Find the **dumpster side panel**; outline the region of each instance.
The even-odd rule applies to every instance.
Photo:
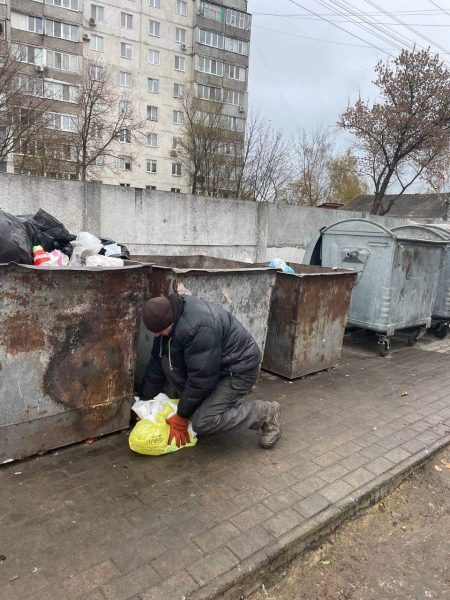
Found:
[[[2,265],[0,269],[0,434],[0,462],[20,458],[126,427],[129,421],[129,409],[132,401],[134,366],[137,344],[137,320],[144,293],[144,269],[127,269],[110,271],[28,270],[22,267]]]
[[[220,271],[211,272],[205,271],[189,271],[185,273],[178,273],[170,268],[153,266],[148,281],[148,291],[149,297],[175,293],[193,295],[215,303],[232,313],[250,333],[263,353],[264,351],[272,290],[275,282],[276,272],[272,270]],[[136,382],[138,386],[150,357],[154,336],[141,325],[141,333],[139,342],[138,361],[136,375]]]
[[[349,324],[382,331],[386,329],[391,320],[392,304],[392,268],[395,250],[395,240],[391,237],[381,234],[363,233],[357,232],[333,233],[333,229],[324,233],[322,247],[322,266],[337,267],[345,269],[353,269],[357,274],[356,283],[352,293],[348,316]]]
[[[444,248],[440,246],[422,244],[417,239],[410,242],[403,240],[399,240],[393,274],[393,308],[392,321],[395,326],[404,327],[425,324],[429,325],[436,297],[441,268],[442,255]]]
[[[267,343],[263,364],[264,368],[289,378],[295,378],[336,366],[339,362],[350,299],[355,278],[355,273],[326,274],[320,275],[321,266],[314,269],[320,273],[299,277],[278,272],[269,321],[269,327]]]
[[[277,273],[276,283],[273,291],[270,309],[266,342],[262,365],[264,369],[288,378],[293,377],[293,366],[294,346],[296,333],[297,307],[300,287],[303,281],[298,278],[286,276],[282,277]]]

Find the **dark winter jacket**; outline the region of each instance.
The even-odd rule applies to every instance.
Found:
[[[161,361],[162,356],[167,353],[169,361],[173,368],[181,371],[186,376],[186,384],[181,396],[178,407],[178,415],[188,418],[215,388],[220,378],[233,374],[243,373],[258,367],[261,361],[261,353],[256,343],[244,327],[230,313],[216,305],[201,299],[190,296],[184,297],[172,296],[171,301],[175,306],[174,326],[168,337],[155,338],[151,358],[144,377],[141,392],[142,398],[152,398],[162,391],[166,380]]]

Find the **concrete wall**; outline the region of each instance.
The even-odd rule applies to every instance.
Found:
[[[300,263],[309,240],[323,227],[343,219],[368,215],[361,213],[237,201],[176,194],[151,190],[147,191],[99,184],[54,180],[45,178],[0,174],[0,208],[14,214],[34,213],[41,207],[63,222],[72,233],[84,230],[125,243],[133,254],[188,255],[201,254],[237,260],[262,261],[277,257]],[[405,220],[377,216],[377,220],[388,226],[403,224]]]

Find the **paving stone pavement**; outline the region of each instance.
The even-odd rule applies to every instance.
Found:
[[[0,599],[69,600],[80,598],[92,600],[175,600],[189,595],[247,560],[283,542],[289,532],[355,491],[435,442],[448,440],[450,429],[450,342],[429,336],[410,349],[400,343],[386,359],[378,358],[374,344],[349,338],[339,368],[292,382],[264,373],[254,395],[277,400],[282,404],[284,436],[276,448],[267,452],[258,447],[254,432],[242,432],[201,440],[197,447],[159,458],[136,456],[128,450],[126,432],[110,436],[90,445],[82,444],[0,468],[0,554],[7,557],[0,562]]]

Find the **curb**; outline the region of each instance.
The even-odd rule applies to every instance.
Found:
[[[358,488],[351,497],[347,497],[330,506],[307,521],[295,527],[279,538],[276,542],[254,554],[229,571],[217,577],[212,581],[187,596],[188,600],[242,600],[257,589],[273,573],[297,557],[311,545],[319,542],[329,535],[341,525],[359,512],[378,502],[393,491],[415,470],[428,460],[437,452],[450,443],[450,435],[447,435],[396,465],[370,482]]]

